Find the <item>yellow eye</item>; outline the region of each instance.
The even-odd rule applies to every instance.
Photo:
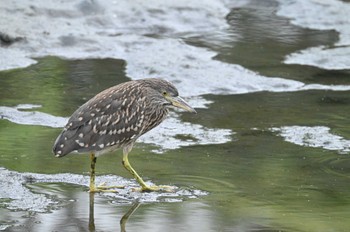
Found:
[[[163,96],[167,96],[168,95],[166,91],[164,91],[163,94]]]

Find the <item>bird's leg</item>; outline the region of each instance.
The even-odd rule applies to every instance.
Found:
[[[117,192],[116,190],[112,190],[110,189],[117,188],[124,188],[124,186],[104,186],[104,184],[100,185],[96,187],[95,182],[95,166],[97,158],[94,153],[91,153],[90,156],[91,165],[90,168],[90,181],[89,192]]]
[[[97,158],[96,158],[94,153],[91,153],[90,156],[90,162],[91,160],[90,169],[90,184],[89,189],[90,187],[90,192],[94,192],[96,191],[95,182],[95,166]]]
[[[123,151],[123,165],[132,175],[141,186],[141,190],[139,190],[145,192],[156,191],[160,191],[173,192],[176,187],[168,186],[154,186],[156,185],[151,186],[147,185],[143,180],[132,167],[129,162],[128,159],[128,153],[131,149],[130,147],[126,147]]]
[[[132,167],[129,162],[128,159],[128,153],[124,152],[123,155],[123,162],[122,160],[123,165],[131,174],[141,186],[143,191],[145,189],[146,189],[150,188],[149,187],[137,173]]]

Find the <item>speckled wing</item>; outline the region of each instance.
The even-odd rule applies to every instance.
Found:
[[[145,100],[141,91],[137,88],[129,88],[122,84],[103,91],[87,102],[75,111],[62,132],[56,140],[53,149],[56,156],[63,156],[73,151],[84,152],[98,152],[112,147],[117,148],[126,144],[131,141],[133,141],[142,134],[145,126],[144,118]]]

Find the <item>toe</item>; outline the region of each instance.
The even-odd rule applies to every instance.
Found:
[[[172,186],[162,185],[158,186],[152,185],[154,186],[146,186],[141,188],[141,191],[144,192],[176,192],[174,191],[178,188],[176,186]]]

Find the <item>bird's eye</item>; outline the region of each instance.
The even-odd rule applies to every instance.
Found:
[[[167,96],[168,95],[166,91],[163,91],[163,96]]]

